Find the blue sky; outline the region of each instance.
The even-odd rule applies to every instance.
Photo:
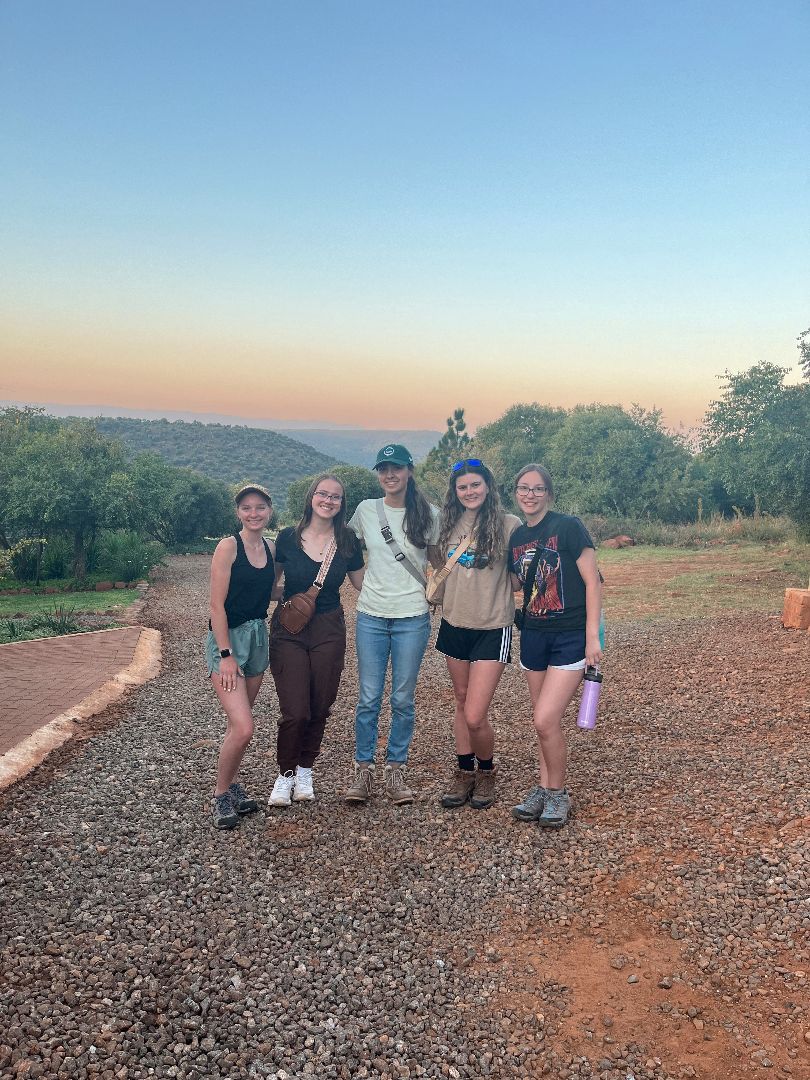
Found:
[[[475,427],[521,399],[566,405],[595,400],[660,407],[671,424],[695,422],[720,387],[715,376],[765,359],[791,366],[796,335],[810,325],[808,237],[808,6],[804,3],[375,3],[116,2],[7,0],[0,9],[3,50],[0,241],[3,251],[1,398],[400,426],[441,427],[447,411],[462,403]]]

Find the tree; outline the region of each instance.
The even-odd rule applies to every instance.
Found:
[[[14,539],[20,539],[14,536],[16,521],[10,514],[10,490],[11,480],[19,468],[18,457],[22,449],[37,431],[56,431],[59,427],[59,422],[45,414],[43,409],[27,407],[23,408],[10,407],[0,410],[0,548],[7,549],[11,547]]]
[[[371,470],[361,466],[347,465],[339,465],[328,471],[340,481],[344,488],[346,518],[347,522],[361,500],[378,497],[382,494],[376,474]],[[306,493],[313,481],[320,473],[315,474],[295,480],[288,487],[284,521],[288,525],[297,524],[303,513]]]
[[[470,438],[466,431],[466,423],[464,417],[464,409],[460,407],[455,409],[453,415],[446,420],[447,429],[435,447],[430,450],[423,463],[426,470],[447,472],[457,460],[464,456],[465,451],[470,443]]]
[[[237,525],[230,488],[226,483],[197,474],[190,469],[171,466],[158,454],[142,453],[133,458],[129,471],[133,494],[132,523],[148,536],[168,547],[193,542],[207,536],[221,536]]]
[[[551,441],[548,458],[557,494],[564,506],[575,512],[587,512],[632,517],[653,516],[666,521],[679,521],[694,517],[700,488],[687,482],[691,456],[683,442],[663,428],[659,410],[647,411],[635,404],[629,412],[618,406],[588,405],[572,409]]]
[[[711,404],[705,418],[702,444],[707,464],[722,482],[734,505],[746,510],[760,509],[790,515],[805,533],[810,532],[810,385],[788,386],[783,383],[788,370],[764,361],[739,374],[724,373],[725,387],[722,396]]]
[[[8,481],[6,510],[10,524],[18,535],[25,537],[46,537],[59,533],[67,534],[73,542],[73,575],[81,581],[85,576],[87,552],[102,527],[119,527],[129,525],[132,491],[122,446],[100,435],[89,421],[71,421],[54,429],[34,430],[19,444],[14,460],[14,470]]]
[[[810,379],[810,327],[797,337],[797,345],[800,355],[800,364],[805,378]]]

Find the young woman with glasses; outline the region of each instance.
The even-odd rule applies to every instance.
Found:
[[[514,817],[524,821],[538,821],[541,826],[559,828],[567,823],[571,802],[566,786],[567,744],[561,721],[582,680],[586,665],[596,666],[602,658],[599,629],[601,609],[601,582],[592,539],[579,518],[553,511],[554,492],[551,476],[543,466],[531,463],[517,474],[514,488],[516,500],[527,521],[511,538],[511,560],[514,588],[528,598],[520,643],[520,661],[529,687],[538,742],[539,783],[513,811]]]
[[[292,801],[310,801],[315,798],[312,771],[320,750],[326,723],[337,695],[344,664],[346,641],[345,619],[340,600],[340,588],[347,576],[356,590],[361,588],[364,574],[362,552],[355,536],[345,525],[345,492],[341,481],[329,473],[315,478],[305,498],[303,515],[297,526],[280,530],[276,543],[276,563],[283,576],[283,600],[311,588],[334,542],[335,551],[317,598],[314,616],[298,634],[289,633],[281,624],[277,607],[271,621],[270,665],[278,697],[281,716],[277,736],[278,775],[269,800],[270,806],[289,806]]]
[[[415,684],[431,632],[431,620],[425,596],[424,581],[429,552],[434,555],[438,532],[438,509],[430,504],[415,485],[412,455],[403,445],[389,444],[380,450],[374,467],[384,496],[379,500],[370,499],[360,502],[349,524],[367,548],[367,563],[363,585],[357,604],[356,637],[359,683],[359,694],[355,717],[355,776],[344,797],[348,803],[365,803],[372,793],[378,737],[378,727],[387,670],[391,669],[391,724],[385,755],[385,792],[395,805],[411,803],[414,796],[404,777],[415,721]],[[386,524],[380,521],[378,502],[381,506]]]
[[[266,620],[269,603],[276,595],[274,543],[262,537],[272,515],[272,499],[261,485],[246,485],[235,496],[236,514],[242,529],[218,543],[212,558],[210,582],[210,620],[205,652],[209,677],[227,718],[227,726],[219,757],[212,811],[213,825],[222,830],[238,826],[241,815],[258,810],[258,804],[235,779],[254,731],[253,707],[268,665],[268,640]]]
[[[503,510],[492,473],[479,459],[471,458],[454,464],[441,516],[439,546],[442,559],[450,558],[460,543],[470,542],[447,579],[442,607],[442,618],[435,648],[445,655],[455,697],[454,731],[457,765],[451,784],[440,800],[445,808],[458,808],[469,802],[475,810],[490,807],[495,798],[494,731],[487,713],[506,664],[511,662],[511,640],[515,609],[508,562],[510,537],[521,521]]]

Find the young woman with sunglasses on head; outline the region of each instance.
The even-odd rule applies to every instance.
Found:
[[[219,757],[212,813],[214,827],[228,829],[238,826],[241,815],[256,811],[258,804],[235,779],[254,731],[253,707],[269,662],[266,618],[270,599],[275,597],[275,545],[262,536],[272,516],[272,499],[261,485],[246,485],[235,496],[236,513],[242,529],[218,543],[213,555],[211,569],[209,632],[205,650],[209,677],[227,718],[227,727]]]
[[[487,713],[510,654],[515,607],[509,571],[509,539],[521,522],[516,516],[504,512],[492,473],[480,460],[473,458],[454,464],[441,516],[439,547],[443,559],[452,556],[460,544],[470,541],[447,579],[442,607],[442,618],[435,648],[445,655],[455,697],[454,731],[457,761],[453,782],[440,801],[445,808],[457,808],[468,802],[473,808],[484,809],[493,804],[495,791],[494,732]]]
[[[412,802],[414,797],[404,777],[415,720],[414,693],[419,670],[431,632],[431,620],[424,587],[426,566],[438,537],[438,509],[430,504],[416,487],[413,475],[413,457],[403,445],[390,444],[380,449],[375,466],[384,498],[364,500],[358,506],[348,525],[367,546],[367,562],[363,586],[357,603],[356,642],[359,682],[359,695],[355,718],[355,777],[344,798],[349,803],[365,803],[372,793],[380,714],[387,670],[391,667],[391,724],[385,756],[385,791],[396,806]]]
[[[524,591],[530,577],[524,623],[521,634],[520,659],[530,691],[539,755],[539,783],[512,812],[519,820],[539,822],[540,826],[558,828],[567,823],[571,801],[566,786],[567,744],[561,721],[582,680],[586,665],[596,666],[602,658],[599,630],[601,607],[601,582],[593,542],[580,519],[552,510],[554,496],[552,478],[544,467],[530,463],[517,474],[514,487],[516,500],[527,521],[511,538],[511,559],[514,589]]]
[[[347,575],[358,591],[363,581],[363,557],[355,534],[345,526],[345,492],[341,481],[331,474],[322,474],[309,487],[299,525],[280,530],[276,543],[276,564],[284,576],[283,600],[312,587],[325,559],[332,558],[317,597],[314,616],[298,634],[289,633],[281,624],[278,607],[271,620],[270,664],[277,691],[281,715],[277,738],[278,775],[269,800],[271,806],[290,806],[291,800],[308,801],[315,799],[312,770],[320,749],[326,723],[337,695],[344,664],[346,641],[345,621],[339,591]]]

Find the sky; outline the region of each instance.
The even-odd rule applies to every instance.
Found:
[[[485,0],[138,0],[1,0],[0,16],[0,400],[208,413],[324,424],[441,429],[451,409],[462,405],[473,430],[521,400],[569,407],[594,401],[661,409],[668,426],[694,425],[723,388],[718,376],[766,360],[798,371],[795,338],[810,325],[810,78],[806,61],[810,8],[804,0],[642,0]]]

